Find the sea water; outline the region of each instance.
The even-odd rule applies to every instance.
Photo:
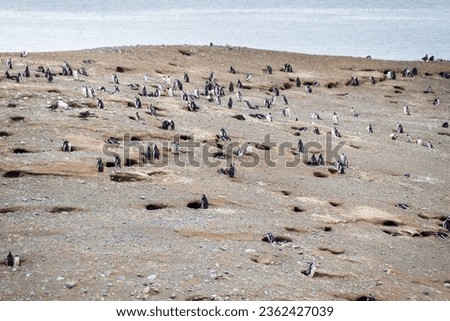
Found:
[[[427,53],[441,59],[450,59],[450,20],[448,16],[450,1],[446,0],[428,1],[424,0],[377,0],[373,1],[337,0],[282,1],[254,0],[232,1],[189,0],[181,1],[173,0],[157,1],[135,0],[75,0],[71,1],[51,0],[0,0],[0,52],[23,51],[53,51],[96,48],[110,46],[180,44],[205,45],[227,45],[312,54],[363,57],[370,56],[375,59],[406,60],[418,60]]]

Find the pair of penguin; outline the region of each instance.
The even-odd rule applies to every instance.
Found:
[[[14,268],[19,267],[20,263],[20,259],[18,255],[13,256],[11,252],[8,253],[6,260],[6,266]]]

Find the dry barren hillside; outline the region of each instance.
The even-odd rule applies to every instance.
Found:
[[[143,46],[49,53],[2,53],[0,88],[0,255],[19,255],[22,264],[14,269],[0,264],[0,300],[353,300],[373,297],[377,300],[450,300],[449,238],[442,224],[449,215],[450,129],[441,126],[450,119],[450,80],[441,75],[450,71],[450,62],[397,62],[362,58],[317,56],[231,47]],[[146,161],[145,154],[148,143],[158,145],[161,159]],[[347,158],[344,174],[338,174],[336,162],[344,152]],[[302,274],[311,261],[317,266],[313,278]],[[235,164],[236,172],[234,178],[217,171]],[[322,152],[325,164],[313,167],[308,163]],[[209,209],[199,209],[202,193],[209,199]],[[65,61],[78,76],[62,75]],[[72,143],[72,152],[61,151],[63,138]],[[161,129],[164,120],[174,120],[175,129]],[[416,68],[417,75],[403,77],[401,71]],[[241,156],[236,153],[249,142],[253,147]],[[103,159],[104,172],[96,171],[97,157]],[[83,87],[95,89],[95,97],[86,97]],[[114,167],[114,152],[121,156],[121,167]],[[17,80],[28,64],[30,75]],[[230,140],[220,138],[220,128],[224,128]],[[179,142],[180,154],[174,153],[172,142]],[[274,243],[266,242],[269,231],[276,238]],[[387,70],[395,71],[396,79],[388,79]],[[205,83],[218,88],[205,93]],[[53,76],[51,82],[44,74],[48,67]],[[117,93],[111,74],[118,75]],[[142,108],[135,108],[135,97],[139,98]],[[410,106],[410,116],[404,113],[405,104]],[[331,135],[335,126],[342,137]],[[102,100],[105,108],[97,108],[98,98]],[[287,63],[293,68],[289,73],[283,70]],[[270,108],[265,107],[265,101],[274,99]],[[397,122],[403,126],[403,133],[397,132]],[[318,113],[321,119],[311,119],[312,113]],[[305,150],[297,149],[300,138]],[[355,76],[359,84],[349,82]],[[264,117],[271,113],[273,122]],[[144,85],[149,95],[142,95]],[[366,131],[370,123],[373,133]]]

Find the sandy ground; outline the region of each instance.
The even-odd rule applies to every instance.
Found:
[[[439,72],[450,72],[450,62],[385,61],[362,58],[316,56],[231,47],[143,46],[66,52],[31,53],[21,58],[18,53],[1,53],[0,115],[0,247],[5,258],[9,251],[21,258],[21,265],[13,269],[0,264],[0,300],[353,300],[373,297],[377,300],[450,300],[449,239],[435,236],[446,231],[441,225],[449,214],[450,130],[441,126],[450,119],[450,80],[440,77]],[[196,100],[199,110],[190,112],[180,90],[169,93],[167,79],[181,81],[184,91],[192,94],[197,87],[202,95]],[[203,89],[212,71],[215,75],[214,81],[225,89],[221,105],[207,99]],[[162,159],[153,164],[145,163],[140,152],[150,141],[162,147]],[[13,77],[30,65],[30,77],[19,82],[4,77],[7,59],[12,57]],[[334,156],[345,152],[349,163],[343,175],[336,173]],[[82,96],[82,86],[92,86],[104,103],[104,109],[97,109],[97,99]],[[252,154],[237,157],[228,146],[240,146],[253,141]],[[84,68],[88,75],[61,76],[64,60],[75,69]],[[323,166],[307,166],[311,154],[322,152],[328,162]],[[236,97],[238,79],[242,82],[241,98],[261,107],[257,110],[250,109]],[[233,179],[216,170],[226,167],[234,161],[238,172]],[[264,107],[264,98],[272,98],[274,85],[281,91],[271,109]],[[141,97],[142,86],[152,93],[162,83],[161,97]],[[301,273],[312,260],[318,268],[312,278]],[[56,75],[51,83],[37,70],[42,65]],[[209,209],[197,209],[202,193],[209,197]],[[174,119],[175,130],[160,129],[163,119]],[[181,144],[181,155],[173,155],[170,143],[178,139]],[[273,114],[273,122],[248,116],[252,113]],[[113,151],[122,155],[122,168],[113,167]],[[218,141],[219,128],[225,128],[232,141]],[[112,73],[118,74],[120,92],[113,94]],[[287,96],[290,116],[282,117],[283,95]],[[402,70],[416,67],[418,76],[402,77]],[[68,139],[75,151],[62,152],[62,139]],[[98,156],[106,163],[104,173],[95,170]],[[269,231],[281,242],[269,243],[262,240]],[[296,151],[299,138],[310,149],[303,153]],[[386,79],[385,70],[395,70],[397,79]],[[335,125],[343,137],[337,138],[329,134]],[[425,146],[431,140],[434,150],[415,143],[420,136]],[[358,78],[359,86],[345,85],[353,76]],[[135,109],[134,96],[141,98],[142,110]],[[113,136],[120,144],[108,145],[104,142]],[[156,108],[156,116],[147,114],[150,103]],[[404,115],[403,105],[409,104],[412,115]],[[285,63],[292,65],[293,72],[281,71]],[[396,133],[397,121],[403,125],[404,133]],[[304,88],[307,82],[314,84],[309,95]],[[339,115],[339,124],[333,125],[333,111]],[[319,112],[321,120],[310,119],[313,112]],[[273,74],[265,73],[266,64],[273,67]],[[229,96],[233,101],[233,108],[226,108]],[[365,128],[371,123],[374,132],[370,135]],[[190,76],[189,84],[183,80],[184,72]],[[313,126],[318,126],[320,135],[312,133]],[[432,104],[436,97],[441,98],[438,107]],[[234,93],[229,92],[229,82],[234,83]],[[408,205],[407,210],[395,206],[399,203]],[[273,144],[264,142],[268,133]],[[375,85],[369,82],[370,75],[376,79]],[[144,74],[150,75],[149,82],[144,82]],[[351,116],[352,106],[359,116]],[[128,84],[139,84],[137,91]],[[296,87],[297,76],[303,84]],[[231,65],[237,74],[228,72]],[[137,110],[141,120],[134,119]]]

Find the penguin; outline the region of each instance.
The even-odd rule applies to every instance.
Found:
[[[102,109],[104,108],[104,104],[102,99],[101,98],[97,98],[97,107],[98,109]]]
[[[243,88],[242,82],[238,79],[236,83],[237,88],[239,89]]]
[[[208,209],[209,205],[209,203],[207,198],[205,194],[202,194],[201,203],[201,209]]]
[[[18,255],[15,255],[14,258],[13,264],[13,268],[16,268],[20,266],[20,259]]]
[[[449,123],[448,122],[444,122],[442,125],[443,128],[449,128]]]
[[[232,97],[229,97],[228,104],[227,102],[227,107],[230,109],[232,109],[233,106],[233,102]]]
[[[404,107],[404,114],[406,115],[410,115],[410,108],[408,104],[405,104]]]
[[[249,155],[251,155],[253,151],[253,148],[251,143],[249,142],[248,142],[245,148],[244,154]]]
[[[146,73],[145,75],[144,73],[143,80],[145,82],[150,82],[150,76]]]
[[[303,273],[304,275],[312,278],[314,275],[316,270],[316,266],[314,262],[307,262],[308,264],[308,266],[306,270],[301,271],[302,275]]]
[[[397,123],[397,132],[399,133],[403,133],[404,131],[403,132],[403,127],[398,121]]]
[[[53,82],[54,78],[53,74],[50,72],[49,71],[47,78],[47,79],[49,83]]]
[[[408,133],[406,134],[407,142],[410,143],[412,142],[412,138],[410,134]]]
[[[135,96],[134,99],[135,108],[137,109],[141,109],[142,105],[140,98],[137,96]]]
[[[310,157],[309,165],[313,166],[317,166],[318,164],[317,158],[316,158],[315,154],[312,154],[311,159]]]
[[[185,71],[184,76],[183,78],[186,83],[189,83],[190,81],[189,75],[188,75]]]
[[[72,146],[70,142],[66,139],[63,139],[62,151],[67,152],[71,152],[72,150]]]
[[[341,153],[340,160],[341,164],[344,166],[348,167],[348,161],[347,157],[345,153]]]
[[[14,265],[14,257],[11,253],[10,251],[8,255],[7,254],[6,262],[6,266],[9,267],[13,267]]]
[[[273,87],[273,90],[274,96],[279,96],[280,94],[278,87],[274,86],[276,87]]]
[[[288,106],[286,106],[282,111],[282,115],[285,117],[290,117],[291,113],[290,114],[290,110]]]
[[[428,54],[425,55],[425,56],[420,59],[425,62],[428,61]]]
[[[148,161],[153,159],[153,151],[152,144],[154,144],[149,142],[147,145],[144,155],[146,160]]]
[[[121,159],[119,155],[120,154],[115,153],[114,156],[114,164],[116,168],[121,168]]]
[[[288,100],[286,96],[287,95],[282,95],[282,99],[284,104],[287,105],[288,105]]]
[[[224,128],[222,128],[224,127],[220,128],[219,133],[219,137],[220,139],[225,141],[230,140],[232,139],[228,136],[228,135]]]
[[[104,166],[103,162],[101,158],[97,158],[97,162],[96,167],[98,172],[103,172],[104,170]]]
[[[375,78],[372,76],[370,76],[369,80],[372,85],[374,85],[376,82]]]
[[[172,150],[173,154],[179,154],[180,152],[180,148],[179,143],[174,141],[173,143],[172,141]]]
[[[443,222],[443,227],[449,231],[450,231],[450,216],[446,217],[448,218]]]
[[[332,132],[334,136],[340,138],[342,137],[340,133],[339,132],[336,127],[333,127]]]
[[[325,163],[322,153],[319,153],[319,154],[317,158],[317,164],[320,166],[324,166],[325,164]]]
[[[238,102],[242,102],[242,95],[239,89],[236,93],[236,94],[238,101]]]
[[[357,113],[356,112],[354,108],[355,107],[351,107],[351,113],[353,117],[359,117],[359,114]]]
[[[209,81],[212,82],[215,80],[215,73],[213,72],[212,71],[209,77]]]
[[[370,123],[367,127],[368,134],[369,133],[373,133],[373,129],[371,124]]]
[[[430,140],[427,144],[427,147],[430,149],[434,149],[434,147],[431,141]]]
[[[318,112],[314,112],[311,116],[312,119],[317,120],[321,120],[320,115]]]
[[[303,153],[304,153],[304,145],[301,139],[300,138],[297,144],[297,148],[298,152]]]
[[[301,87],[301,81],[299,77],[297,77],[295,81],[296,85],[296,87]]]
[[[156,159],[160,159],[160,152],[158,147],[155,143],[154,145],[153,152],[153,158]]]
[[[305,92],[309,94],[312,93],[312,89],[310,85],[308,83],[305,87]]]
[[[236,73],[235,69],[231,66],[230,65],[229,72],[229,73],[233,74],[237,74]]]
[[[229,91],[230,93],[234,92],[234,86],[232,82],[230,82],[229,87]]]
[[[320,133],[319,128],[316,126],[314,126],[313,131],[313,133],[319,135]]]
[[[236,175],[236,170],[235,165],[236,164],[232,163],[229,168],[228,171],[228,175],[231,179],[232,178]]]
[[[339,123],[339,118],[336,112],[334,112],[333,115],[333,124],[336,125]]]
[[[119,84],[119,80],[117,75],[116,74],[112,74],[112,82],[117,85]]]
[[[344,168],[343,164],[339,161],[337,161],[336,164],[338,174],[342,175],[345,174]]]
[[[270,243],[270,244],[275,243],[276,240],[274,236],[271,232],[268,232],[266,235],[265,239],[267,239],[267,242]]]
[[[440,103],[440,99],[441,98],[437,97],[433,100],[433,105],[436,106],[438,106]]]
[[[245,78],[246,81],[251,81],[249,80],[253,77],[252,73],[248,73]]]
[[[29,64],[28,66],[27,64],[23,73],[23,76],[27,78],[31,77],[30,76]]]

